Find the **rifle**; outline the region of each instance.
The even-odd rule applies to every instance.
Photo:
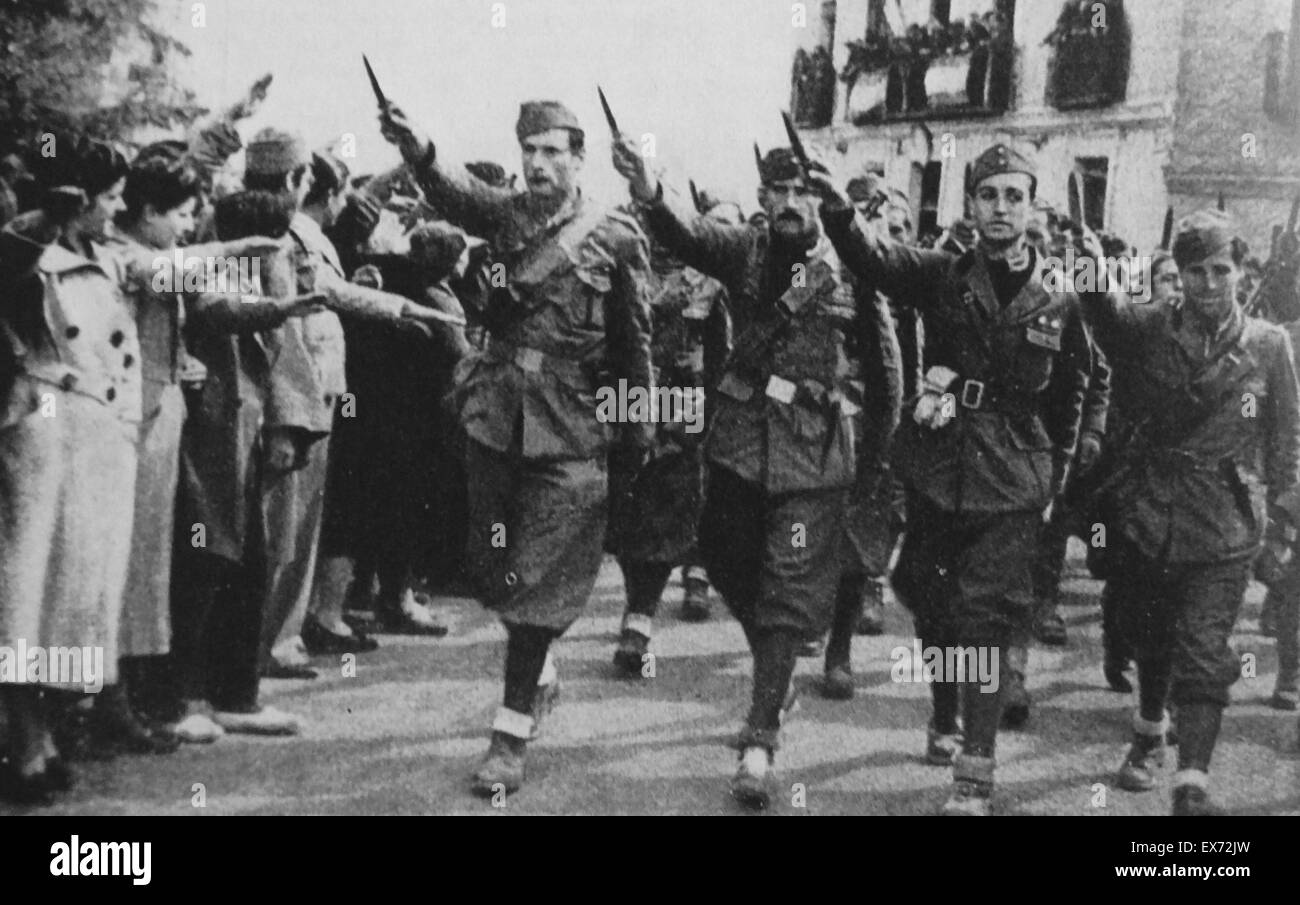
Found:
[[[1264,290],[1272,291],[1276,282],[1284,275],[1295,270],[1297,265],[1296,235],[1295,231],[1300,218],[1300,191],[1293,199],[1285,232],[1279,226],[1274,229],[1274,247],[1260,280],[1250,298],[1243,307],[1245,315],[1252,316],[1262,308],[1263,303],[1269,296]],[[1286,243],[1292,246],[1289,259],[1284,259]],[[1289,244],[1284,241],[1288,236],[1292,238]],[[1270,312],[1276,316],[1282,312]]]

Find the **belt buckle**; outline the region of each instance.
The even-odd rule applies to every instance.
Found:
[[[538,350],[530,348],[520,348],[516,350],[515,360],[515,364],[523,370],[527,372],[537,373],[541,371],[541,367],[544,356],[542,352]]]
[[[981,408],[985,390],[985,383],[979,380],[967,379],[962,386],[960,401],[963,407],[975,410]],[[974,391],[972,400],[972,390]]]
[[[793,403],[798,386],[793,382],[773,374],[769,379],[765,392],[767,396],[782,403],[789,404]]]

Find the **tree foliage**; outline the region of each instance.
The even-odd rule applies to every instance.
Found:
[[[148,125],[166,128],[191,122],[203,113],[192,92],[176,82],[172,63],[178,55],[189,56],[188,47],[150,25],[157,0],[0,0],[0,152],[28,145],[42,132],[57,129],[83,131],[112,140],[127,141],[136,129]],[[110,63],[123,58],[130,61],[125,85],[108,85]],[[114,96],[105,103],[107,92]]]

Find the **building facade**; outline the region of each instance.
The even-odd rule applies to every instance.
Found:
[[[1267,257],[1274,226],[1284,222],[1300,183],[1300,0],[824,0],[795,55],[791,104],[808,142],[845,179],[874,169],[908,196],[917,230],[941,229],[964,213],[966,168],[982,150],[999,140],[1031,154],[1039,166],[1039,197],[1063,215],[1122,237],[1145,253],[1159,244],[1167,206],[1180,216],[1220,201],[1241,220],[1253,253]],[[826,77],[828,56],[836,77]]]

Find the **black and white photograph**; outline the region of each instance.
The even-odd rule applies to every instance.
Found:
[[[0,0],[0,816],[44,815],[69,828],[31,870],[57,877],[120,874],[149,885],[148,849],[108,853],[114,819],[184,816],[1300,816],[1300,0]],[[1249,878],[1252,834],[1151,830],[1124,829],[1090,863],[1097,877]],[[1013,861],[986,832],[987,864]]]

